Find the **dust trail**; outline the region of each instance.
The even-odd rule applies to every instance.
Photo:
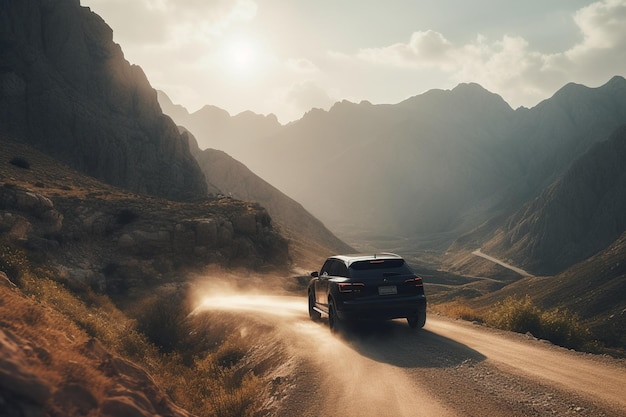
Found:
[[[240,311],[250,311],[262,314],[269,314],[284,317],[296,317],[305,315],[307,306],[305,300],[301,297],[278,296],[254,294],[244,295],[214,295],[202,297],[201,302],[196,311],[211,310]]]
[[[294,390],[280,415],[316,416],[322,414],[361,417],[391,415],[400,417],[417,416],[445,416],[454,414],[411,378],[405,370],[361,354],[342,338],[331,334],[325,321],[317,322],[309,320],[306,297],[247,294],[213,291],[201,297],[196,313],[213,310],[240,312],[244,314],[254,313],[252,318],[274,326],[287,347],[290,355],[301,364],[300,370],[307,375]]]

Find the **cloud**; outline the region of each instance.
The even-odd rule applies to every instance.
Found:
[[[446,66],[454,59],[449,54],[454,52],[454,47],[442,34],[431,30],[414,32],[407,44],[399,43],[383,48],[373,48],[361,49],[357,54],[357,58],[366,61],[377,64],[420,68],[434,66]]]
[[[592,80],[598,82],[612,74],[623,74],[626,67],[626,0],[607,0],[597,2],[579,10],[574,16],[574,21],[579,28],[583,37],[583,41],[564,52],[546,57],[546,68],[558,71],[576,74],[579,78]]]
[[[300,73],[315,73],[319,71],[319,68],[311,61],[307,59],[302,58],[296,59],[292,58],[287,60],[286,64],[287,68],[295,72]]]
[[[219,36],[235,25],[253,20],[256,15],[258,6],[253,0],[215,0],[211,1],[199,0],[83,0],[82,3],[89,6],[97,13],[113,28],[118,42],[123,41],[125,47],[136,45],[141,46],[168,43],[180,44]]]
[[[414,69],[420,70],[427,69],[437,71],[452,82],[476,82],[488,89],[499,93],[515,107],[519,105],[533,105],[570,81],[591,84],[606,82],[612,75],[623,74],[626,68],[626,0],[601,0],[579,10],[572,17],[582,36],[582,40],[568,49],[555,54],[545,54],[532,49],[523,37],[505,35],[501,39],[491,40],[481,35],[466,44],[454,44],[441,33],[431,30],[414,32],[406,43],[397,43],[386,47],[361,49],[350,58],[369,65],[385,66],[399,70]],[[346,54],[334,53],[333,58],[347,60]]]

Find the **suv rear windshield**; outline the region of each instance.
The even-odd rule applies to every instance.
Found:
[[[413,271],[408,266],[403,259],[385,259],[373,259],[373,260],[353,262],[349,267],[350,275],[353,279],[362,279],[360,280],[373,279],[387,276],[406,275],[414,275]]]

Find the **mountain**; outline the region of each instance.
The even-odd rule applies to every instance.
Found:
[[[341,238],[354,246],[367,245],[402,251],[425,249],[443,251],[460,236],[487,222],[497,225],[525,203],[539,195],[544,188],[562,176],[573,162],[626,121],[626,79],[616,76],[598,89],[570,83],[533,108],[512,109],[502,98],[475,84],[462,84],[451,90],[432,90],[397,104],[374,105],[365,101],[360,103],[338,102],[328,111],[313,109],[301,119],[281,127],[269,136],[267,131],[238,138],[239,144],[229,144],[230,154],[264,179],[301,204]],[[189,128],[201,143],[213,133],[197,125],[196,130]]]
[[[195,134],[201,133],[201,136],[197,136],[198,146],[202,149],[219,149],[231,155],[243,155],[250,147],[251,141],[258,141],[277,132],[281,127],[275,115],[262,116],[249,111],[232,116],[226,111],[215,106],[206,105],[196,112],[190,113],[183,106],[174,104],[164,91],[158,91],[158,100],[164,113],[170,115],[176,122]]]
[[[74,0],[46,2],[31,0],[3,0],[0,15],[0,133],[33,145],[80,171],[113,185],[123,187],[134,192],[176,199],[198,198],[207,194],[204,176],[190,153],[186,137],[180,134],[171,119],[162,113],[156,95],[140,67],[128,64],[119,45],[112,41],[112,31],[100,17]]]
[[[222,195],[245,201],[255,202],[265,208],[280,231],[282,236],[288,239],[290,254],[295,264],[301,268],[316,269],[330,253],[347,253],[355,250],[340,240],[297,202],[285,195],[277,189],[257,176],[241,163],[222,151],[211,149],[199,150],[192,135],[192,151],[205,175],[210,188],[218,189]]]
[[[606,141],[595,144],[587,153],[573,163],[562,178],[550,185],[536,198],[515,212],[483,247],[485,252],[504,259],[510,259],[517,265],[540,274],[554,274],[588,258],[611,245],[626,229],[626,143],[626,126],[621,126]]]

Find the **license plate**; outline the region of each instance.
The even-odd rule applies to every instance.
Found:
[[[378,287],[379,296],[380,295],[393,295],[397,294],[397,288],[394,284],[394,286],[382,286]]]

